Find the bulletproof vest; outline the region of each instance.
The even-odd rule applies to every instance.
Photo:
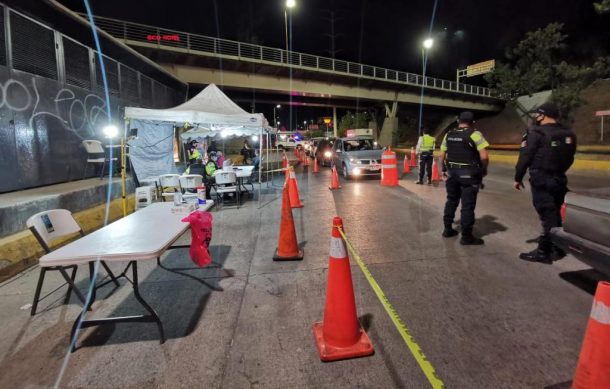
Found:
[[[448,162],[471,165],[480,164],[480,156],[475,144],[471,137],[475,129],[467,128],[462,129],[453,129],[448,132],[446,137],[447,153],[447,158]]]
[[[573,163],[576,150],[576,137],[572,130],[558,125],[549,125],[532,128],[541,135],[542,141],[537,153],[540,153],[540,158],[535,158],[542,166],[532,166],[532,168],[537,168],[550,173],[565,173]]]

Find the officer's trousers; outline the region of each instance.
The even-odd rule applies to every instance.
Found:
[[[544,252],[548,252],[552,249],[552,244],[550,236],[550,230],[555,227],[560,227],[562,223],[560,214],[560,210],[565,198],[567,191],[567,179],[565,175],[553,175],[535,172],[530,172],[530,180],[533,204],[539,216],[542,226],[542,233],[539,239],[538,249]]]
[[[430,182],[432,177],[432,172],[433,154],[429,152],[423,152],[420,154],[419,173],[419,181],[423,182],[424,174],[425,172]]]
[[[464,168],[462,169],[449,169],[447,183],[446,181],[447,198],[445,206],[443,219],[445,228],[448,229],[452,227],[456,210],[461,200],[461,223],[462,235],[471,235],[475,220],[475,210],[477,197],[482,178],[482,173],[480,168]]]

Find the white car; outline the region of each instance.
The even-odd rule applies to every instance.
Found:
[[[301,148],[305,147],[303,145],[303,141],[299,140],[299,142],[292,138],[287,138],[285,139],[278,139],[276,142],[276,147],[280,148],[281,149],[289,149],[297,147]]]

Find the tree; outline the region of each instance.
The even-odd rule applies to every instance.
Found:
[[[601,15],[601,14],[610,13],[610,0],[601,0],[603,1],[595,2],[593,4],[594,8],[597,13]]]
[[[339,132],[339,136],[345,136],[346,130],[349,129],[364,128],[368,128],[368,124],[370,120],[370,116],[368,112],[359,112],[353,113],[349,111],[339,120],[338,130]]]
[[[598,58],[592,66],[574,65],[560,59],[567,35],[562,33],[563,24],[558,23],[551,23],[545,27],[532,32],[527,33],[525,37],[517,46],[506,53],[507,63],[499,63],[494,71],[484,76],[490,86],[497,94],[506,98],[512,102],[520,95],[530,95],[543,90],[552,89],[552,98],[559,106],[565,119],[569,119],[572,111],[581,104],[580,92],[597,78],[608,74],[609,68],[609,58]]]

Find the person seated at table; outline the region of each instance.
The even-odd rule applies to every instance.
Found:
[[[204,166],[203,173],[203,180],[206,190],[206,199],[211,199],[210,192],[212,187],[215,183],[214,175],[218,168],[216,161],[217,157],[215,152],[211,152],[208,160]]]
[[[260,165],[261,159],[259,154],[259,150],[257,148],[255,151],[255,155],[253,160],[253,164],[254,166],[253,170],[258,170]]]
[[[188,166],[185,171],[185,174],[197,174],[203,176],[205,176],[205,167],[203,163],[202,164],[202,159],[197,159],[196,161]]]

